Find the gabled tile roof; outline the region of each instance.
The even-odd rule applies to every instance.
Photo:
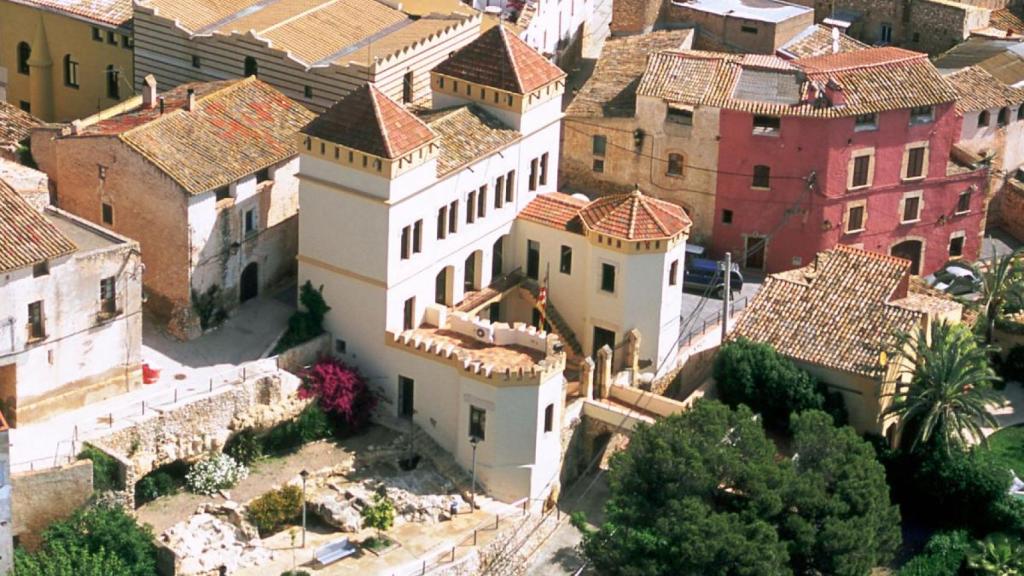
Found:
[[[656,52],[679,49],[693,33],[692,28],[687,30],[657,31],[642,35],[611,37],[606,41],[593,73],[576,95],[567,109],[566,114],[571,117],[631,117],[635,111],[637,84],[647,65],[648,56]]]
[[[191,194],[200,194],[220,187],[295,155],[294,135],[315,116],[304,107],[256,78],[180,86],[165,94],[165,113],[161,115],[158,107],[150,109],[140,106],[123,114],[100,122],[83,130],[81,136],[116,134],[125,143],[154,164]],[[196,89],[196,105],[194,111],[185,110],[188,88]]]
[[[879,365],[879,351],[893,343],[893,334],[898,331],[912,331],[923,319],[927,310],[947,307],[947,303],[928,296],[909,293],[910,261],[841,245],[818,255],[815,262],[805,267],[769,276],[739,319],[731,338],[744,337],[754,341],[768,343],[785,356],[811,364],[861,375],[874,376]]]
[[[10,148],[14,147],[23,140],[29,137],[33,127],[41,125],[43,122],[15,106],[4,101],[0,100],[0,148]]]
[[[606,196],[594,200],[580,211],[580,217],[585,227],[593,232],[624,240],[650,240],[670,238],[689,229],[692,222],[681,206],[643,194],[638,188],[631,193]]]
[[[440,150],[437,173],[439,177],[477,160],[518,140],[522,136],[519,132],[506,126],[499,120],[478,107],[468,105],[417,114],[440,139]]]
[[[1024,33],[1024,20],[1019,13],[1019,9],[1007,8],[993,10],[990,14],[989,26],[999,30],[1019,34]]]
[[[959,96],[956,106],[958,111],[962,113],[966,111],[978,111],[1007,106],[1014,108],[1011,112],[1015,115],[1019,106],[1024,102],[1024,90],[1007,86],[979,66],[971,66],[946,75],[946,79]]]
[[[132,0],[13,0],[18,3],[32,6],[36,6],[56,12],[61,12],[99,23],[117,27],[125,24],[133,18],[133,7]]]
[[[77,246],[38,211],[4,182],[0,180],[0,272],[6,272],[27,267],[41,262],[72,253],[77,250]]]
[[[516,216],[520,219],[538,223],[560,230],[575,232],[581,232],[579,213],[589,202],[566,194],[556,192],[538,195]]]
[[[832,35],[832,27],[819,24],[815,24],[802,33],[796,36],[777,50],[780,56],[791,58],[801,58],[824,55],[831,53],[833,48]],[[839,53],[865,49],[867,45],[845,34],[839,33]]]
[[[947,103],[956,101],[956,93],[944,80],[925,55],[893,47],[882,47],[794,60],[788,71],[779,58],[764,57],[754,60],[742,55],[694,51],[664,52],[651,56],[637,94],[659,97],[672,102],[706,105],[766,115],[832,118]],[[845,101],[834,104],[812,98],[812,91],[824,92],[825,86],[839,88]],[[770,91],[760,98],[744,89],[746,77],[758,70],[756,85],[767,88],[776,87],[784,92]],[[792,97],[792,86],[797,86],[800,96],[798,100]]]
[[[435,139],[435,135],[423,121],[381,92],[373,84],[367,83],[353,91],[303,128],[302,133],[387,159],[395,159],[424,145]]]
[[[524,42],[513,33],[509,32],[502,26],[495,26],[439,64],[433,71],[452,77],[518,94],[526,94],[554,81],[565,77],[565,73]]]

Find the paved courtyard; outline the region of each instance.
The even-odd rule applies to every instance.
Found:
[[[152,322],[144,321],[142,361],[161,367],[162,373],[158,382],[119,396],[59,415],[48,420],[14,429],[10,432],[12,473],[50,467],[73,458],[82,441],[104,432],[119,420],[142,414],[146,405],[172,402],[176,391],[181,398],[207,390],[213,380],[215,384],[237,377],[239,364],[260,359],[268,353],[272,345],[284,330],[294,307],[279,299],[261,297],[245,303],[219,328],[189,342],[178,342],[161,332]],[[72,445],[77,432],[77,441]]]

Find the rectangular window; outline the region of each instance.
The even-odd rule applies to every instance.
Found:
[[[514,198],[514,187],[515,171],[513,170],[507,173],[505,182],[506,186],[505,191],[505,202],[509,203],[513,202]]]
[[[264,168],[256,172],[255,175],[257,184],[270,180],[269,166],[268,168]]]
[[[414,254],[422,252],[422,239],[423,223],[422,219],[418,220],[414,223],[413,236],[412,243],[413,241],[413,248],[412,250]]]
[[[346,354],[347,350],[347,342],[342,339],[335,339],[335,344],[334,349],[336,354]]]
[[[667,112],[667,120],[672,123],[688,126],[693,126],[693,110],[686,108],[678,108],[670,105]]]
[[[598,173],[604,173],[604,160],[600,159],[594,159],[593,161],[592,168],[593,172]]]
[[[29,339],[33,340],[38,339],[46,338],[43,314],[43,301],[37,301],[28,304],[28,323]]]
[[[960,214],[968,213],[970,210],[971,190],[966,190],[961,192],[958,198],[957,205],[955,213]]]
[[[411,226],[406,226],[402,229],[401,236],[401,241],[400,248],[402,260],[409,259],[410,255],[411,241]]]
[[[572,270],[572,248],[568,246],[563,245],[561,246],[560,267],[560,272],[564,274],[571,274]]]
[[[503,207],[504,191],[504,182],[505,178],[503,174],[502,176],[498,176],[495,182],[494,207],[495,209],[499,209]]]
[[[534,158],[530,163],[529,186],[529,191],[537,191],[538,175],[538,170],[539,166],[538,159]]]
[[[312,99],[313,97],[313,89],[310,85],[305,85],[304,88],[304,97],[307,99]]]
[[[614,265],[606,263],[602,263],[601,274],[601,290],[606,292],[613,293],[615,292],[615,279],[616,269]]]
[[[103,224],[108,225],[113,225],[114,219],[114,214],[112,205],[107,203],[101,203],[101,215]]]
[[[869,113],[865,114],[857,115],[855,121],[855,131],[863,131],[876,130],[878,127],[877,118],[877,114],[873,113]]]
[[[486,214],[487,200],[487,185],[484,185],[479,188],[478,192],[477,205],[477,214],[478,218],[484,218]]]
[[[763,165],[755,165],[753,171],[752,183],[751,186],[755,188],[770,188],[770,167]]]
[[[930,123],[933,119],[933,110],[932,106],[920,106],[911,108],[910,113],[910,124]]]
[[[669,273],[669,285],[673,286],[677,284],[678,270],[678,260],[676,260],[671,263]]]
[[[753,121],[753,127],[752,134],[759,135],[776,136],[780,133],[781,122],[780,118],[768,116],[754,116]]]
[[[102,31],[98,28],[93,26],[92,31],[92,39],[95,41],[102,41]]]
[[[596,135],[592,137],[592,151],[594,155],[598,155],[602,156],[605,155],[607,146],[607,137],[602,135]]]
[[[471,191],[468,196],[466,203],[467,207],[466,214],[466,223],[469,224],[475,222],[476,214],[476,191]]]
[[[755,27],[751,26],[741,26],[741,32],[749,34],[757,34],[759,30]]]
[[[922,146],[909,149],[907,152],[906,171],[905,179],[919,178],[924,176],[925,158],[926,148]]]
[[[731,224],[733,220],[733,211],[725,208],[722,212],[721,220],[723,224]]]
[[[863,204],[848,206],[846,222],[846,233],[852,233],[864,230],[865,214],[864,206]]]
[[[134,45],[133,37],[126,35],[122,35],[121,40],[122,48],[128,49],[132,49]]]
[[[47,261],[43,261],[38,263],[33,266],[33,277],[40,277],[45,276],[49,274],[49,266]]]
[[[112,314],[116,313],[116,288],[115,277],[107,277],[100,280],[100,309],[102,313],[108,314]]]
[[[415,304],[415,297],[407,299],[404,303],[403,316],[403,325],[405,330],[410,330],[414,328]]]
[[[871,162],[871,156],[867,155],[865,155],[854,158],[853,167],[853,172],[851,184],[851,188],[857,188],[867,186],[869,183],[869,170]]]
[[[79,88],[78,78],[79,68],[79,63],[75,61],[69,55],[65,57],[65,71],[64,75],[65,85],[74,88]]]
[[[920,196],[909,196],[904,198],[902,216],[902,223],[914,222],[920,220]]]
[[[949,248],[949,255],[951,258],[956,257],[962,257],[964,249],[965,237],[963,236],[955,236],[950,239]]]
[[[539,242],[528,239],[527,246],[527,277],[534,280],[539,279],[540,257],[540,247]]]
[[[192,55],[191,58],[191,63],[192,67],[197,69],[201,68],[201,57],[198,55]]]
[[[547,183],[548,175],[548,164],[549,154],[546,152],[542,154],[540,162],[540,185],[544,187]]]
[[[111,31],[107,31],[107,43],[113,45],[117,45],[117,40],[115,32]]]
[[[486,412],[484,409],[474,406],[470,406],[469,437],[478,441],[482,441],[485,440],[486,425]]]
[[[252,208],[245,211],[244,216],[244,234],[248,236],[256,232],[257,228],[256,209]]]
[[[448,224],[448,233],[453,234],[457,232],[458,220],[458,200],[451,202],[449,207],[448,216],[449,219]]]
[[[438,210],[437,219],[437,224],[436,222],[437,229],[436,233],[437,239],[441,240],[445,239],[447,235],[448,217],[448,206],[444,205]]]
[[[545,409],[544,416],[544,431],[545,433],[553,431],[554,411],[554,404],[548,404]]]

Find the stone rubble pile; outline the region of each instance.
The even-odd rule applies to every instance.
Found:
[[[199,506],[195,515],[185,521],[180,522],[161,534],[160,539],[175,555],[178,560],[178,568],[176,572],[179,576],[214,574],[223,566],[229,575],[239,569],[264,565],[275,558],[275,553],[262,545],[255,528],[245,520],[242,510],[236,502],[227,502],[221,505],[206,504]]]

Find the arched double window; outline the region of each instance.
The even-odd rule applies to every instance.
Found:
[[[17,69],[19,73],[27,75],[30,73],[29,61],[31,54],[31,49],[28,43],[24,42],[20,42],[17,46]]]

